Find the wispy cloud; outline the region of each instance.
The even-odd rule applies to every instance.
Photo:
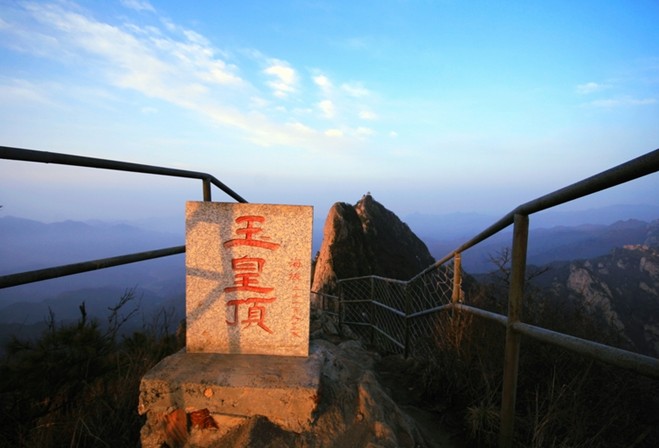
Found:
[[[594,82],[587,82],[587,83],[576,85],[576,91],[578,94],[585,95],[590,94],[604,90],[609,88],[610,86],[606,84]]]
[[[587,106],[599,108],[606,108],[608,109],[613,108],[624,107],[645,106],[657,104],[658,102],[656,98],[644,98],[640,99],[627,96],[624,97],[604,99],[592,101],[586,104]]]
[[[370,94],[369,90],[364,87],[361,83],[345,83],[341,85],[341,89],[349,95],[356,98],[360,98],[368,96]]]
[[[283,61],[275,60],[272,64],[263,71],[275,79],[267,83],[273,90],[274,95],[280,98],[284,98],[295,91],[295,87],[297,83],[297,76],[296,71]]]
[[[377,118],[377,114],[369,110],[363,110],[359,112],[359,118],[363,120],[376,120]]]
[[[321,111],[323,113],[324,117],[330,119],[334,117],[335,115],[335,108],[333,102],[330,100],[324,100],[318,103],[318,107]]]
[[[332,88],[332,84],[330,80],[327,76],[323,75],[318,75],[313,77],[313,80],[316,85],[322,89],[325,93],[329,92]]]
[[[244,139],[262,146],[287,145],[316,148],[328,137],[362,138],[375,134],[364,128],[356,132],[353,121],[374,119],[376,115],[366,100],[371,93],[363,84],[357,81],[335,83],[319,69],[314,69],[306,83],[299,71],[288,61],[263,55],[258,49],[242,50],[236,55],[218,48],[203,35],[160,15],[147,0],[122,0],[122,4],[131,10],[151,13],[138,23],[122,17],[115,20],[101,20],[74,2],[19,4],[10,19],[4,17],[0,23],[0,45],[68,66],[73,76],[82,76],[91,84],[101,85],[107,89],[117,88],[135,91],[149,98],[155,98],[197,113],[216,124],[241,131]],[[15,97],[32,95],[32,101],[38,101],[42,92],[19,85],[9,86],[5,84],[1,93]],[[336,120],[336,128],[325,130],[322,122],[314,121],[313,110],[320,111],[323,118]],[[324,93],[319,100],[317,90],[305,92],[304,88],[310,84]],[[339,109],[347,113],[338,123],[337,113]],[[147,114],[156,112],[148,107],[141,111]],[[261,67],[253,72],[254,62]]]
[[[121,0],[121,3],[126,7],[138,11],[144,11],[155,12],[155,8],[146,0]]]
[[[324,132],[324,134],[327,136],[333,138],[343,137],[344,134],[342,130],[338,129],[329,129]]]
[[[33,103],[41,105],[54,106],[56,103],[49,97],[48,92],[52,92],[55,88],[52,84],[48,86],[38,85],[28,81],[19,79],[0,79],[0,100],[5,104],[20,104]]]
[[[374,135],[374,130],[370,128],[364,127],[358,127],[355,132],[357,136],[362,137],[367,137],[373,135]]]

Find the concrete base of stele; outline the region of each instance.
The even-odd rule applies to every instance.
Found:
[[[303,432],[309,428],[317,405],[322,361],[314,354],[308,357],[269,356],[263,355],[237,355],[206,353],[187,353],[183,350],[164,359],[146,374],[141,381],[138,412],[142,415],[146,414],[146,421],[141,432],[142,446],[146,448],[168,446],[211,446],[234,428],[244,423],[246,419],[255,416],[263,416],[288,431]]]

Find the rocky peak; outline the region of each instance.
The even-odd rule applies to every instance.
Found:
[[[659,220],[653,220],[648,226],[648,231],[644,242],[644,246],[654,246],[659,248]]]
[[[353,206],[343,202],[336,203],[331,207],[325,223],[323,240],[315,266],[312,291],[334,293],[337,279],[369,275],[376,275],[405,280],[410,278],[434,262],[425,244],[395,214],[373,199],[370,194],[366,194]]]
[[[659,225],[659,220],[650,224],[646,244],[632,244],[616,248],[606,255],[590,259],[554,263],[544,279],[534,283],[540,286],[550,287],[556,298],[568,298],[575,308],[601,326],[602,331],[611,330],[627,348],[652,356],[659,356],[659,247],[654,243]]]

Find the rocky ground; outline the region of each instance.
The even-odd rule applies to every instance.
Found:
[[[316,314],[312,320],[311,335],[311,352],[319,355],[324,360],[319,401],[315,418],[308,431],[301,433],[288,432],[262,417],[254,417],[228,432],[216,446],[229,447],[284,447],[307,448],[318,447],[355,448],[374,448],[461,447],[461,435],[443,424],[444,416],[438,412],[436,404],[432,406],[434,413],[424,401],[423,391],[419,380],[418,364],[399,355],[382,356],[365,348],[362,343],[353,337],[347,328],[341,332],[327,315]]]

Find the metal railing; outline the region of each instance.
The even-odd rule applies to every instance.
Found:
[[[432,329],[422,322],[430,316],[448,310],[461,310],[500,323],[506,327],[506,340],[499,445],[506,448],[512,445],[520,340],[523,335],[577,352],[611,364],[630,369],[654,378],[659,378],[659,359],[653,358],[534,326],[521,322],[521,306],[524,292],[529,215],[621,184],[659,171],[659,149],[621,165],[519,206],[486,229],[408,281],[399,281],[373,276],[339,280],[341,294],[338,303],[333,301],[340,322],[367,329],[372,342],[380,340],[409,354],[411,350],[411,342],[432,334]],[[508,301],[508,314],[505,316],[461,303],[462,299],[461,253],[508,227],[514,223],[512,247],[511,276]],[[198,172],[102,159],[0,146],[0,159],[57,164],[197,179],[202,180],[203,201],[211,201],[211,183],[239,202],[248,202],[209,173]],[[13,286],[181,253],[185,252],[185,245],[9,275],[0,277],[0,289]],[[381,327],[372,322],[387,322]],[[332,301],[336,297],[326,296]]]
[[[197,179],[202,181],[202,192],[204,201],[211,201],[211,185],[215,186],[237,201],[243,203],[247,201],[215,177],[207,173],[103,159],[10,147],[0,145],[0,159],[64,165],[158,175],[185,178]],[[185,252],[185,245],[166,248],[59,266],[55,267],[0,276],[0,289],[101,269],[178,254]]]
[[[360,335],[386,349],[401,350],[408,356],[412,350],[432,349],[432,341],[425,345],[418,342],[432,336],[434,330],[432,321],[423,320],[434,314],[450,310],[460,310],[498,323],[506,327],[502,400],[500,415],[499,446],[512,447],[521,336],[525,336],[588,356],[609,364],[632,370],[652,378],[659,378],[659,359],[579,338],[521,322],[522,299],[524,295],[526,262],[529,224],[529,215],[624,183],[659,171],[659,148],[645,155],[521,205],[411,279],[405,282],[374,276],[338,280],[340,299],[339,321],[362,330]],[[463,252],[510,226],[514,224],[512,242],[511,276],[508,291],[508,307],[507,316],[472,306],[463,303],[461,257]]]

